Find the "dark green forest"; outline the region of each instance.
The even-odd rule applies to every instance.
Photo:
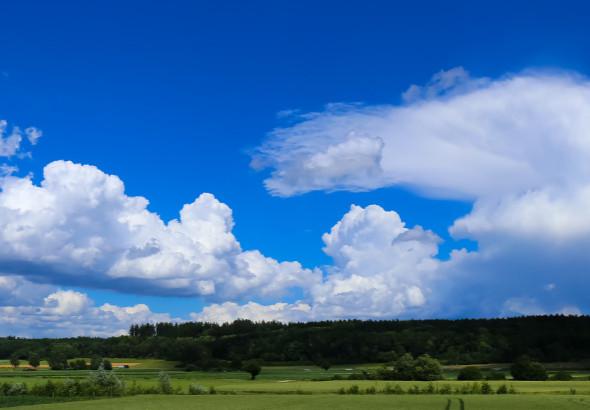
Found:
[[[581,361],[590,358],[590,316],[571,316],[553,315],[495,319],[362,321],[358,320],[332,321],[300,323],[256,322],[244,320],[223,324],[193,322],[132,325],[129,335],[106,338],[83,337],[56,339],[32,339],[9,337],[0,338],[0,358],[18,357],[25,359],[33,355],[48,359],[57,356],[61,359],[98,356],[105,357],[157,358],[178,361],[187,366],[206,369],[239,367],[244,360],[256,359],[264,363],[314,363],[320,365],[346,363],[391,362],[406,353],[416,356],[427,354],[447,364],[510,362],[523,355],[545,362]]]

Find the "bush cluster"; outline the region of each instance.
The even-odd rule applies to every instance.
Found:
[[[430,383],[425,386],[414,385],[404,390],[404,388],[398,384],[385,386],[382,390],[378,390],[373,386],[369,387],[365,389],[361,389],[358,385],[353,385],[347,388],[341,388],[336,392],[339,394],[393,394],[399,395],[406,394],[439,394],[443,395],[452,394],[458,394],[462,395],[469,394],[482,394],[486,395],[493,394],[517,394],[513,386],[508,386],[504,383],[495,390],[488,382],[476,382],[453,387],[449,384],[436,384]]]
[[[422,355],[414,359],[411,354],[408,353],[403,355],[395,361],[373,372],[364,371],[361,373],[354,373],[346,377],[350,380],[402,380],[425,381],[432,381],[442,379],[442,368],[439,361],[427,355]],[[334,379],[341,378],[341,376],[334,376]]]
[[[523,356],[514,362],[511,368],[511,373],[514,379],[517,380],[543,381],[547,380],[548,376],[547,372],[544,366],[540,362],[532,361],[528,356]]]
[[[173,388],[168,374],[164,372],[158,373],[158,386],[141,386],[134,382],[128,386],[113,373],[105,370],[102,364],[97,371],[90,373],[86,380],[67,379],[63,381],[56,381],[48,380],[44,383],[32,385],[29,389],[25,383],[0,383],[0,396],[22,396],[26,395],[42,397],[93,397],[108,396],[112,397],[128,395],[153,394],[183,394],[180,388]],[[188,394],[194,395],[209,394],[218,394],[213,386],[208,388],[197,384],[191,384],[188,389]]]

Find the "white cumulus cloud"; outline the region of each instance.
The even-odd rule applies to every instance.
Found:
[[[39,290],[37,285],[17,276],[18,277],[0,277],[0,290],[13,294],[9,299],[2,299],[0,306],[0,324],[4,335],[12,335],[26,337],[64,337],[85,335],[90,336],[108,336],[126,334],[130,326],[135,323],[157,322],[164,321],[179,321],[166,313],[153,313],[146,304],[140,304],[133,306],[119,306],[107,303],[97,307],[92,299],[84,293],[56,288],[46,288],[43,292],[29,293],[32,288]],[[27,296],[19,300],[18,295]]]
[[[142,197],[130,197],[125,194],[123,182],[116,176],[106,174],[95,167],[63,161],[57,161],[46,165],[41,185],[35,185],[29,177],[5,177],[0,185],[0,271],[9,274],[19,274],[40,282],[101,287],[155,294],[208,296],[214,299],[249,297],[280,297],[294,287],[304,287],[319,280],[320,272],[305,269],[297,262],[279,262],[255,250],[243,251],[232,231],[234,224],[231,209],[210,194],[202,194],[194,202],[183,207],[178,218],[165,223],[157,214],[147,210],[148,200]]]
[[[282,303],[263,305],[253,302],[243,305],[230,302],[206,306],[202,312],[193,315],[193,319],[220,322],[239,318],[258,320],[300,321],[342,318],[387,318],[419,314],[419,309],[426,304],[436,278],[439,262],[436,258],[439,239],[435,234],[420,227],[407,228],[396,212],[386,210],[374,204],[364,208],[354,205],[323,237],[325,252],[333,258],[334,264],[326,267],[326,277],[319,283],[309,284],[310,296],[305,300],[290,304]]]
[[[323,282],[312,289],[311,316],[405,316],[490,316],[504,314],[548,313],[589,311],[589,285],[590,199],[590,81],[576,73],[530,71],[497,79],[471,78],[462,67],[437,73],[426,86],[412,86],[404,95],[404,105],[331,104],[323,112],[299,114],[299,122],[274,130],[252,159],[255,167],[272,169],[265,185],[273,195],[290,196],[316,190],[340,190],[359,191],[401,185],[427,197],[472,200],[474,210],[454,222],[449,230],[455,238],[468,238],[477,243],[477,251],[455,250],[448,261],[437,260],[435,236],[415,227],[400,235],[390,214],[389,223],[378,219],[379,231],[367,219],[370,207],[358,212],[363,218],[354,217],[354,209],[324,237],[326,252],[335,259]],[[403,236],[417,236],[409,254],[404,253]]]

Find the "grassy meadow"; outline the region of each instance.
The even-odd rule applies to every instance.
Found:
[[[399,385],[406,391],[417,385],[421,390],[427,388],[429,382],[401,381],[344,380],[327,380],[337,376],[344,378],[350,374],[373,368],[379,365],[364,365],[334,366],[327,371],[313,366],[266,366],[255,381],[249,380],[248,373],[236,371],[205,372],[199,371],[187,372],[178,369],[175,363],[161,360],[112,358],[115,374],[129,386],[134,384],[145,387],[158,385],[158,375],[162,369],[171,377],[172,386],[181,394],[169,395],[145,395],[71,402],[63,398],[56,402],[50,398],[3,397],[0,401],[0,407],[17,407],[21,409],[145,409],[304,409],[326,408],[337,409],[437,409],[441,410],[490,409],[590,409],[590,386],[589,373],[581,370],[572,370],[574,381],[517,381],[509,380],[488,382],[494,390],[503,384],[514,387],[517,394],[501,395],[453,394],[447,395],[439,394],[401,395],[379,394],[388,387]],[[91,371],[79,370],[52,371],[42,367],[35,371],[28,371],[25,366],[13,369],[0,363],[0,382],[22,382],[30,386],[52,380],[85,379]],[[445,380],[433,382],[434,386],[449,386],[453,389],[473,382],[455,381],[458,368],[450,367],[445,369]],[[199,384],[207,389],[213,388],[217,394],[193,396],[187,394],[189,385]],[[342,390],[347,390],[357,385],[360,394],[337,394]],[[130,368],[117,368],[125,363]]]

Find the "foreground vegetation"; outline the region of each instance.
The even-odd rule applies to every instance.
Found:
[[[71,370],[56,371],[48,370],[27,371],[20,369],[3,368],[0,372],[0,407],[19,406],[30,404],[53,403],[31,408],[44,409],[147,409],[159,407],[169,409],[273,409],[281,406],[287,409],[310,409],[330,407],[337,409],[376,408],[457,410],[462,409],[583,409],[590,401],[590,381],[586,372],[571,372],[574,380],[566,381],[551,380],[545,381],[486,380],[470,381],[457,380],[462,368],[444,368],[442,380],[430,381],[347,380],[349,376],[375,372],[382,369],[382,365],[335,366],[327,370],[311,366],[265,366],[256,380],[251,380],[249,373],[237,371],[188,371],[174,370],[174,363],[149,360],[134,362],[130,359],[110,359],[114,363],[127,362],[131,367],[102,372]],[[17,395],[10,387],[19,384],[27,387]],[[71,404],[63,401],[82,400]],[[551,370],[550,375],[556,374],[558,370]],[[498,365],[492,365],[491,369],[499,369]]]
[[[481,396],[458,397],[454,396],[344,396],[326,395],[270,395],[253,395],[198,396],[194,397],[182,396],[140,396],[82,402],[25,407],[18,407],[23,410],[107,410],[117,409],[134,410],[189,409],[243,410],[278,409],[301,410],[314,409],[355,410],[359,409],[434,410],[531,410],[557,410],[586,409],[590,408],[590,398],[575,396],[518,395],[497,397]]]

